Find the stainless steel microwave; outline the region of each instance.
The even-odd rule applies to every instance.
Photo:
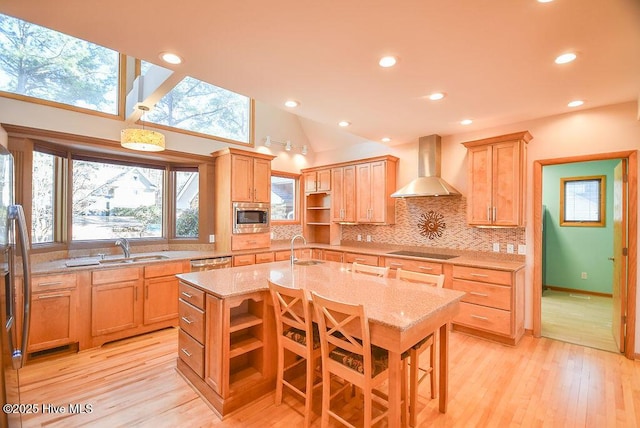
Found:
[[[270,232],[270,205],[265,203],[233,202],[233,234]]]

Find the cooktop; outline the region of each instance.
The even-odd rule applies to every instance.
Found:
[[[444,254],[430,253],[423,252],[413,251],[399,250],[401,251],[393,251],[386,254],[399,255],[417,257],[435,259],[447,260],[452,258],[459,257],[455,255]]]

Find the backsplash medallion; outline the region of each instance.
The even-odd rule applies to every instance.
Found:
[[[443,215],[432,210],[422,214],[418,223],[418,229],[421,235],[426,237],[431,240],[442,237],[444,230],[446,226]]]

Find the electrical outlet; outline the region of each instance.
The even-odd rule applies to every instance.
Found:
[[[527,254],[526,253],[526,245],[522,244],[519,244],[518,247],[518,254],[523,255]]]
[[[215,243],[215,235],[211,234],[213,235],[209,235],[209,242],[211,243]]]
[[[363,235],[359,234],[357,236],[357,241],[362,241],[362,236]]]
[[[366,241],[368,242],[372,242],[372,237],[371,235],[367,235],[366,237]]]
[[[271,232],[270,235],[270,239],[273,240],[274,238],[274,232]]]
[[[585,280],[588,279],[588,275],[587,272],[582,272],[581,275],[581,279]]]
[[[507,244],[506,249],[507,247],[507,253],[512,254],[514,253],[514,245],[512,244]]]
[[[500,244],[498,243],[493,243],[493,252],[500,252]]]

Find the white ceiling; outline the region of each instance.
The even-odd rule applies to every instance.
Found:
[[[391,145],[416,141],[419,136],[434,134],[447,135],[492,127],[571,111],[566,105],[572,99],[584,99],[587,108],[634,100],[640,95],[640,0],[558,0],[543,4],[533,0],[330,0],[309,2],[297,0],[153,0],[66,1],[34,0],[0,0],[0,12],[70,34],[157,64],[159,52],[172,51],[186,59],[182,65],[167,67],[284,109],[283,102],[291,97],[302,104],[292,112],[299,115],[314,151],[329,150],[364,139],[378,141],[385,136],[392,138]],[[332,130],[341,119],[353,123],[347,130],[356,136],[335,142]],[[568,51],[578,52],[578,59],[571,64],[555,65],[554,57]],[[379,57],[391,54],[399,58],[397,66],[385,70],[377,65]],[[448,96],[437,103],[424,97],[434,91],[444,91]],[[458,124],[463,117],[475,120],[467,127]]]

